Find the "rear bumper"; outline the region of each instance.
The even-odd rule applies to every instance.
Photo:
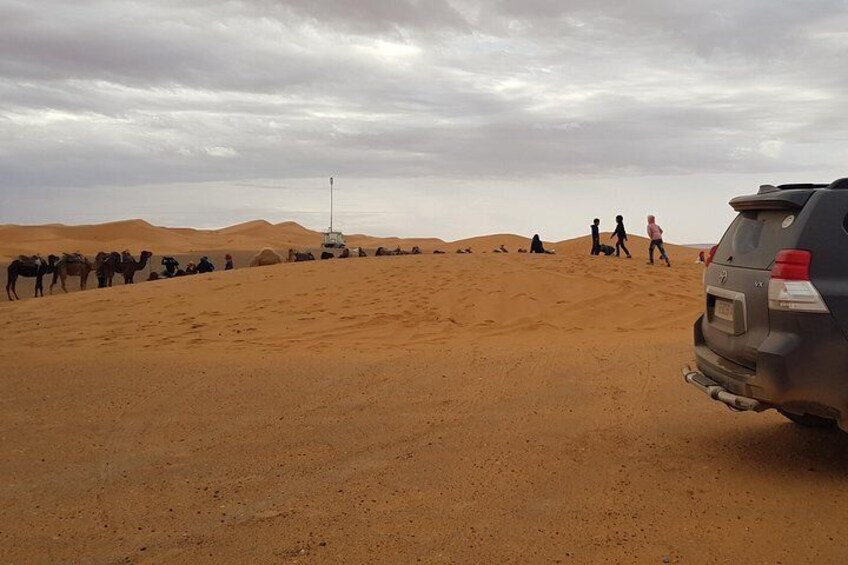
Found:
[[[701,318],[695,323],[695,353],[698,372],[731,394],[754,400],[767,407],[773,407],[800,414],[811,414],[840,421],[848,421],[848,343],[830,315],[808,314],[783,318],[773,315],[771,332],[758,348],[756,354],[756,370],[740,365],[718,355],[710,349],[704,338]]]
[[[739,395],[733,393],[717,382],[711,379],[700,372],[691,370],[687,365],[683,370],[683,374],[684,380],[704,393],[712,399],[724,404],[734,411],[749,411],[760,412],[774,407],[752,398]]]

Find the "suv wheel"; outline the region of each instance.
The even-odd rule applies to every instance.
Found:
[[[781,414],[796,424],[804,427],[817,428],[829,428],[834,427],[835,421],[831,419],[808,414],[801,415],[782,410],[778,410]]]

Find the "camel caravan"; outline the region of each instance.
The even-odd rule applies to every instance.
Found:
[[[40,255],[28,256],[20,255],[7,266],[7,296],[10,301],[20,300],[16,290],[18,278],[35,278],[35,297],[43,297],[43,278],[51,274],[50,295],[58,282],[64,292],[68,292],[66,284],[69,277],[80,278],[80,290],[86,290],[89,277],[94,272],[98,288],[112,287],[114,278],[119,275],[125,284],[134,284],[136,274],[148,267],[153,256],[152,251],[142,250],[138,260],[127,250],[120,252],[97,252],[93,261],[81,253],[63,253],[59,256],[51,254],[45,259]],[[164,256],[161,261],[162,271],[152,271],[146,280],[152,281],[213,272],[215,267],[207,256],[201,257],[197,263],[189,262],[183,267],[174,256]],[[289,249],[286,256],[282,256],[269,246],[260,250],[249,262],[249,267],[258,267],[317,260],[313,252]],[[320,253],[320,260],[341,259],[369,257],[362,247],[345,248],[337,255],[325,250]],[[415,245],[409,252],[399,247],[393,249],[378,247],[373,255],[380,256],[423,255],[421,248]],[[226,253],[224,270],[234,269],[232,256]],[[472,250],[468,248],[455,250],[460,254],[471,254]],[[503,245],[494,253],[509,253]],[[443,255],[445,251],[435,250],[432,254]]]

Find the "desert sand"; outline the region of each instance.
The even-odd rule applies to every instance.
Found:
[[[841,432],[799,429],[776,414],[732,414],[681,382],[680,367],[692,360],[691,327],[702,306],[701,273],[694,250],[669,246],[674,268],[645,265],[646,242],[633,238],[634,260],[589,256],[586,239],[557,243],[557,256],[487,254],[392,257],[277,265],[0,304],[0,451],[0,556],[4,562],[170,563],[843,563],[848,520],[848,442]],[[117,237],[114,228],[0,228],[0,249],[7,256],[50,249],[151,248],[158,253],[211,249],[250,249],[298,241],[298,228],[256,222],[211,234],[168,231],[133,222],[138,231],[103,245],[98,236]],[[511,243],[496,236],[474,241],[479,251]]]

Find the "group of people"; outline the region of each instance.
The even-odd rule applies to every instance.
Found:
[[[201,257],[197,264],[191,261],[187,263],[185,269],[180,269],[180,264],[178,260],[172,256],[166,256],[162,258],[161,263],[164,269],[156,278],[160,276],[166,278],[170,278],[187,275],[210,273],[215,271],[215,266],[206,255]],[[229,253],[225,255],[225,271],[234,269],[234,262],[232,257]]]
[[[663,237],[663,230],[656,222],[655,215],[647,215],[647,234],[650,240],[649,255],[649,264],[654,264],[655,249],[659,251],[660,259],[664,261],[668,267],[671,267],[670,260],[664,248]],[[617,258],[623,250],[628,259],[633,258],[626,246],[628,236],[624,224],[624,219],[622,215],[616,215],[616,227],[609,239],[616,239],[614,253]],[[600,219],[595,218],[591,227],[592,244],[591,255],[613,255],[612,247],[601,243],[600,238]]]

